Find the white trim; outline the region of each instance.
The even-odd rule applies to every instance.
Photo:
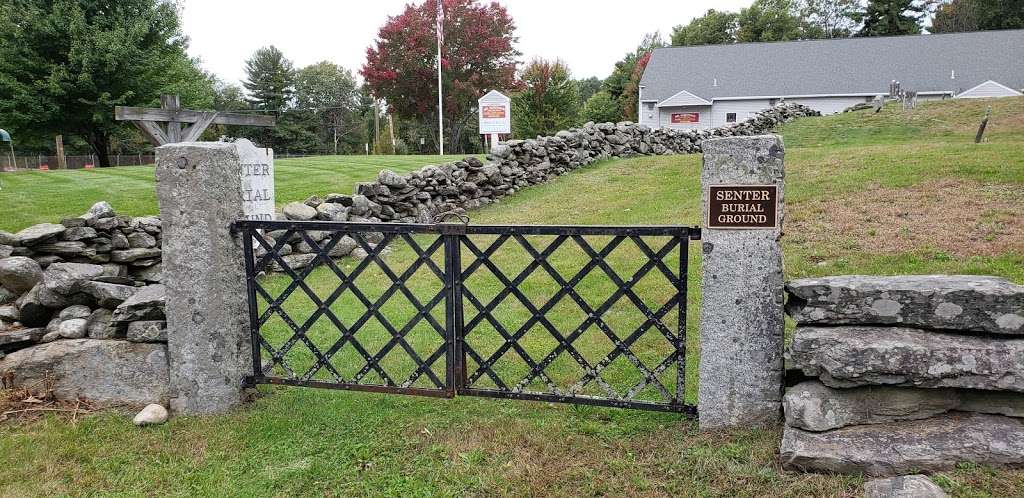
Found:
[[[658,100],[656,99],[642,99],[644,100],[640,100],[640,102],[658,102]]]
[[[1008,91],[1013,95],[1018,96],[1024,95],[1021,91],[1016,90],[993,80],[988,80],[960,93],[956,94],[959,98],[960,95],[967,94],[981,87],[991,83]]]
[[[665,105],[665,102],[668,102],[680,95],[685,94],[691,97],[697,101],[696,103],[686,104],[687,106],[700,105],[712,105],[712,102],[705,99],[685,90],[681,90],[683,91],[678,92],[670,97],[662,101],[655,107],[660,108],[664,106],[667,107],[675,107],[678,105]]]
[[[888,92],[867,92],[865,93],[851,93],[829,94],[782,95],[766,96],[749,96],[727,97],[719,97],[711,99],[714,101],[745,100],[755,100],[788,98],[809,98],[832,97],[862,97],[882,95],[886,95]],[[916,94],[921,95],[946,94],[952,95],[955,92],[949,91],[921,91]]]

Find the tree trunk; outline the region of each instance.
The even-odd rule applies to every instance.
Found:
[[[96,130],[90,130],[86,136],[91,149],[96,156],[99,167],[111,167],[109,155],[109,146],[110,138],[108,133]]]

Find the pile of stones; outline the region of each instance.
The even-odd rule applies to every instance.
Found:
[[[800,117],[819,115],[817,111],[798,104],[783,103],[758,113],[747,120],[727,126],[705,130],[654,129],[632,123],[588,123],[580,128],[561,131],[553,136],[522,140],[511,140],[497,147],[488,158],[487,164],[475,157],[440,165],[431,165],[403,176],[387,169],[380,172],[376,181],[358,185],[355,195],[330,194],[324,199],[314,197],[303,203],[291,203],[281,214],[288,220],[376,221],[412,223],[433,223],[439,215],[450,212],[460,213],[494,202],[523,188],[549,181],[559,176],[602,159],[652,155],[697,153],[701,151],[701,142],[709,138],[763,134],[783,123]]]
[[[0,372],[9,376],[4,379],[18,386],[40,384],[49,376],[58,383],[52,388],[58,397],[86,396],[93,401],[156,401],[164,389],[150,390],[138,389],[138,384],[128,380],[135,371],[145,378],[147,371],[159,386],[166,385],[166,361],[165,290],[160,283],[160,219],[152,217],[133,218],[117,216],[107,203],[98,203],[80,217],[66,219],[60,224],[39,224],[13,234],[0,231],[0,329]],[[128,375],[121,385],[117,380],[96,382],[98,373],[105,371]]]
[[[962,461],[999,466],[1024,466],[1024,287],[993,276],[911,276],[889,277],[839,276],[789,282],[786,311],[798,323],[787,358],[807,379],[788,389],[783,399],[786,424],[780,453],[785,466],[797,470],[890,476],[950,470]]]

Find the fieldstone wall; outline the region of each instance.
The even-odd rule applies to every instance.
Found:
[[[161,401],[167,394],[166,334],[163,285],[159,284],[161,267],[161,223],[159,217],[118,217],[108,203],[100,202],[80,216],[63,220],[60,224],[49,223],[32,226],[14,234],[0,232],[0,375],[9,386],[42,386],[44,381],[53,383],[54,393],[59,399],[83,396],[98,402],[142,404]]]
[[[785,426],[780,455],[786,467],[799,470],[891,476],[953,469],[960,461],[1001,466],[1024,466],[1024,287],[993,276],[912,276],[890,277],[839,276],[791,281],[787,286],[787,313],[798,323],[788,355],[793,367],[810,378],[788,389],[784,398]]]

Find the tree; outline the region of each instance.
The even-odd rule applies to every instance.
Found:
[[[99,166],[108,166],[112,137],[131,127],[114,120],[114,105],[157,106],[161,92],[181,94],[183,105],[196,108],[209,108],[212,104],[211,81],[186,54],[187,40],[182,33],[174,4],[161,0],[96,0],[92,1],[56,0],[25,0],[5,3],[0,20],[0,110],[5,126],[22,136],[51,140],[54,134],[70,135],[85,141],[97,156]]]
[[[590,78],[576,80],[580,95],[581,102],[585,102],[592,96],[601,90],[603,82],[602,80],[596,77],[588,77]]]
[[[860,0],[801,0],[796,7],[804,23],[804,38],[839,38],[851,36],[858,23],[854,20],[860,8]]]
[[[513,47],[515,25],[504,7],[496,3],[480,4],[472,0],[443,0],[445,15],[444,45],[442,51],[444,123],[448,150],[463,151],[476,137],[464,137],[468,125],[476,118],[476,100],[490,89],[511,89],[514,85],[518,53]],[[407,5],[403,13],[390,19],[380,28],[375,45],[367,49],[367,60],[360,72],[374,96],[385,99],[391,111],[407,119],[429,120],[437,118],[437,74],[435,20],[438,0],[427,0],[419,5]],[[436,133],[431,140],[436,142]]]
[[[1020,0],[952,0],[943,3],[937,7],[930,31],[934,33],[975,31],[980,30],[1013,29],[1024,28],[1024,1]]]
[[[750,6],[741,10],[737,18],[738,27],[735,34],[737,42],[757,42],[784,41],[800,39],[803,35],[802,20],[796,15],[793,3],[789,0],[755,0]]]
[[[541,59],[535,59],[524,68],[521,74],[521,91],[514,94],[512,100],[514,133],[519,137],[532,137],[540,135],[550,135],[574,125],[577,119],[579,103],[579,94],[577,86],[564,62],[557,60],[553,62]]]
[[[246,80],[242,83],[249,94],[249,102],[258,109],[280,112],[291,104],[294,91],[295,73],[292,62],[284,57],[283,53],[272,45],[257,50],[245,64]]]
[[[685,26],[679,25],[674,28],[671,37],[671,46],[684,46],[733,43],[735,41],[734,34],[737,28],[737,14],[728,12],[709,9],[703,16],[692,20]]]
[[[620,119],[631,120],[635,119],[635,113],[631,114],[626,112],[631,102],[637,99],[639,77],[636,70],[638,62],[657,48],[664,47],[665,43],[658,32],[646,34],[634,51],[628,54],[621,60],[616,63],[613,72],[603,83],[602,89],[608,93],[619,103],[620,113]],[[642,68],[638,74],[642,75]]]
[[[856,36],[892,36],[897,35],[920,34],[922,19],[927,13],[926,7],[915,0],[869,0],[866,9],[855,17],[864,24]]]
[[[622,110],[622,114],[625,120],[632,121],[638,119],[639,109],[639,96],[640,82],[644,72],[651,58],[652,52],[648,51],[639,58],[634,66],[630,79],[624,88],[623,94],[620,100]]]
[[[351,150],[354,145],[349,138],[355,137],[354,133],[362,126],[362,122],[356,122],[355,116],[359,102],[359,89],[351,72],[331,62],[324,61],[303,68],[298,71],[295,83],[295,98],[297,106],[301,109],[309,109],[315,122],[318,134],[322,143],[330,143],[333,153],[338,154],[339,140],[345,145],[345,150]]]
[[[583,108],[582,117],[582,121],[592,121],[596,123],[607,122],[617,122],[621,116],[621,109],[617,101],[606,91],[599,91],[590,97],[586,102]]]

